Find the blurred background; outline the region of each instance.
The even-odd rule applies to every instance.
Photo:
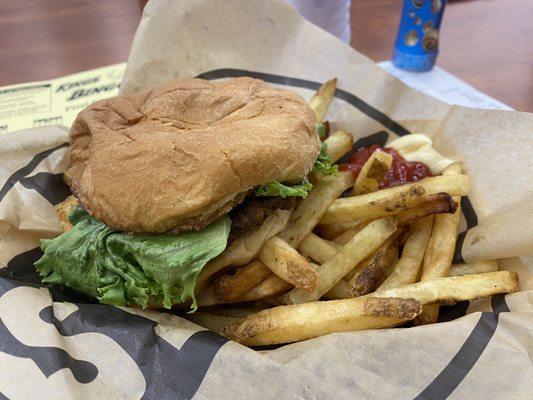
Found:
[[[140,0],[0,0],[0,86],[32,81],[49,79],[90,69],[126,61],[134,34],[146,1]],[[533,0],[471,0],[467,1],[449,1],[446,7],[439,40],[440,53],[437,60],[437,65],[484,92],[518,110],[533,112]],[[341,32],[354,48],[376,61],[391,59],[402,8],[402,0],[352,0],[349,6],[349,30]]]

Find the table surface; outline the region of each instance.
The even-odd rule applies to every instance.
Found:
[[[1,0],[0,8],[0,86],[17,83],[54,78],[76,72],[125,61],[140,17],[143,0],[88,1],[84,0]],[[441,29],[440,50],[438,65],[482,91],[519,110],[533,112],[533,22],[533,0],[474,0],[470,1],[454,1],[448,4]],[[376,61],[389,60],[401,10],[401,0],[353,0],[351,8],[352,46]]]

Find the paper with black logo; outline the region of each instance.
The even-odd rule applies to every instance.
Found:
[[[79,112],[88,105],[96,101],[114,96],[118,94],[120,84],[125,68],[125,63],[120,63],[74,74],[50,80],[25,83],[0,87],[0,134],[22,129],[55,125],[61,125],[70,126]]]
[[[519,272],[522,290],[516,294],[457,304],[444,310],[442,323],[420,327],[332,334],[311,340],[259,351],[242,346],[172,314],[100,305],[70,291],[51,290],[41,285],[32,263],[40,257],[39,240],[62,232],[53,207],[70,193],[62,178],[66,165],[68,131],[61,127],[44,127],[0,135],[0,399],[205,399],[234,398],[257,399],[527,399],[533,392],[533,308],[532,153],[533,114],[512,111],[478,110],[446,104],[410,89],[362,55],[306,21],[281,0],[182,0],[154,0],[147,4],[135,38],[121,90],[130,93],[171,78],[197,76],[212,80],[236,76],[252,76],[295,91],[308,99],[327,78],[338,77],[338,90],[331,107],[331,121],[354,134],[357,145],[380,143],[415,132],[430,135],[439,151],[452,159],[462,159],[473,182],[472,194],[462,203],[464,212],[456,260],[472,261],[499,258],[501,268]]]

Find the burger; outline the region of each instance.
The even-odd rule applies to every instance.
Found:
[[[59,208],[67,217],[64,234],[42,241],[43,256],[35,264],[43,283],[73,288],[106,304],[159,308],[170,308],[176,304],[190,303],[195,308],[195,288],[199,274],[208,265],[241,265],[253,259],[265,241],[283,229],[298,198],[305,198],[312,186],[307,177],[314,168],[325,174],[334,173],[317,133],[317,122],[313,111],[303,98],[290,91],[272,87],[259,79],[236,78],[213,82],[199,79],[175,80],[163,83],[148,91],[119,96],[94,103],[81,111],[74,122],[69,135],[69,166],[65,176],[74,196]]]

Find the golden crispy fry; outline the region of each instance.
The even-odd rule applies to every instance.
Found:
[[[338,160],[345,154],[351,150],[353,145],[353,137],[350,133],[340,130],[334,133],[327,138],[324,142],[327,146],[327,155],[329,155],[333,164]]]
[[[383,281],[379,282],[378,289],[380,284],[381,285],[392,273],[395,268],[397,263],[398,263],[399,259],[397,256],[396,258],[386,270],[382,278],[382,280]]]
[[[378,291],[389,289],[416,282],[420,274],[421,267],[426,247],[433,225],[433,217],[430,216],[414,222],[412,226],[407,240],[403,248],[402,254],[392,273],[388,277],[381,285],[378,289]]]
[[[340,236],[335,237],[332,242],[339,245],[344,245],[350,241],[353,237],[354,236],[363,229],[371,222],[373,221],[370,220],[368,221],[364,221],[360,223],[356,226],[347,230],[339,235]]]
[[[341,247],[341,246],[333,242],[328,241],[319,237],[312,233],[304,238],[300,245],[300,249],[303,254],[313,259],[319,263],[322,264],[331,259]],[[340,281],[329,291],[324,296],[326,299],[341,299],[349,297],[347,282],[352,278],[357,268],[355,268],[346,274],[341,281]]]
[[[443,278],[438,278],[434,280],[419,282],[373,293],[362,298],[369,296],[411,298],[418,300],[423,305],[442,302],[456,302],[491,296],[504,293],[512,293],[519,290],[519,281],[516,273],[508,271],[499,271],[487,273]]]
[[[281,294],[290,290],[293,286],[286,282],[275,274],[271,274],[264,280],[256,286],[250,290],[238,299],[238,301],[251,301],[263,299]]]
[[[344,280],[348,285],[348,283],[353,277],[357,272],[360,266],[361,265],[358,264],[343,277],[342,280]],[[360,264],[364,265],[363,263],[370,257],[367,257],[367,259],[363,260]],[[345,287],[348,288],[348,286]],[[347,296],[350,297],[352,296]]]
[[[200,293],[196,295],[196,299],[198,307],[208,307],[223,304],[247,302],[261,300],[284,293],[294,287],[274,274],[270,273],[270,275],[256,286],[249,290],[240,297],[230,301],[221,300],[216,295],[212,285],[208,287]]]
[[[286,302],[281,299],[288,293],[285,293],[294,287],[273,273],[258,285],[242,296],[238,301],[245,301],[262,300],[274,305],[286,304]],[[317,270],[320,266],[311,262],[309,264],[313,269]],[[272,297],[277,296],[279,297]]]
[[[272,273],[260,260],[255,260],[250,263],[242,267],[236,269],[233,274],[228,274],[218,277],[213,283],[213,290],[217,297],[225,301],[231,302],[239,298],[266,278]]]
[[[379,184],[390,168],[392,158],[389,154],[381,152],[375,152],[365,164],[359,174],[352,190],[352,194],[356,195],[371,192],[378,190]],[[328,239],[335,239],[338,244],[345,244],[370,221],[358,220],[354,220],[348,222],[319,225],[317,229],[322,236]]]
[[[459,196],[453,199],[457,204],[455,213],[451,214],[441,214],[434,217],[434,225],[425,252],[420,280],[425,281],[448,276],[449,271],[453,257],[457,236],[457,228],[460,216]],[[419,321],[426,323],[437,322],[438,318],[438,305],[427,307]],[[454,163],[445,169],[443,173],[444,177],[449,176],[458,176],[462,171],[462,167],[461,163]]]
[[[202,309],[202,313],[203,312],[216,315],[238,318],[243,318],[247,316],[251,315],[271,307],[270,305],[262,301],[258,301],[253,304],[241,306],[237,305],[227,306],[228,305]]]
[[[196,295],[196,300],[198,307],[210,307],[215,305],[231,303],[229,301],[225,301],[221,299],[215,294],[213,285],[210,285],[202,291]],[[237,302],[236,300],[232,302]]]
[[[224,336],[228,337],[240,343],[251,346],[285,343],[308,339],[335,332],[339,332],[382,328],[395,326],[413,318],[420,312],[421,307],[419,303],[411,299],[354,298],[353,299],[313,302],[295,305],[275,307],[247,317],[241,321],[226,325],[223,331]]]
[[[409,191],[397,193],[393,196],[362,204],[358,199],[379,194],[384,191],[375,192],[364,195],[349,197],[338,199],[330,206],[319,223],[327,223],[344,222],[349,214],[350,220],[359,219],[366,219],[364,220],[379,218],[390,215],[394,215],[407,210],[424,202],[425,190],[422,186],[417,185],[413,185]],[[352,207],[355,203],[358,207]]]
[[[358,219],[368,219],[379,218],[384,216],[397,214],[422,203],[423,196],[428,196],[443,192],[448,193],[454,196],[462,196],[468,194],[469,180],[467,175],[450,175],[444,176],[429,177],[414,183],[385,189],[362,195],[337,199],[329,207],[319,223],[323,224],[352,221]]]
[[[449,271],[449,276],[459,276],[482,273],[498,271],[499,267],[497,260],[488,260],[486,261],[472,262],[468,263],[452,265]]]
[[[318,270],[318,286],[311,292],[297,288],[291,290],[288,294],[289,303],[295,304],[317,300],[327,292],[351,270],[363,260],[375,251],[390,236],[397,230],[397,224],[394,217],[387,217],[382,219],[374,221],[353,237],[351,241],[344,246],[329,260],[322,264]]]
[[[319,236],[328,240],[332,240],[334,239],[343,233],[353,228],[359,227],[364,221],[358,220],[342,223],[336,223],[330,224],[318,225],[315,230]]]
[[[265,243],[259,252],[258,257],[269,269],[281,278],[295,287],[302,288],[306,290],[313,290],[317,284],[317,273],[310,265],[308,261],[286,242],[281,238],[274,236]]]
[[[423,307],[423,311],[413,322],[413,324],[418,326],[421,325],[432,324],[438,322],[440,306],[439,304],[429,304],[424,306]]]
[[[308,197],[300,202],[293,211],[288,226],[279,236],[295,248],[303,238],[312,231],[316,224],[330,204],[347,189],[353,185],[353,176],[349,173],[340,173],[339,176],[327,176],[320,179],[316,182]],[[246,297],[253,300],[260,299],[282,293],[290,289],[291,285],[274,275],[271,275],[248,293]]]
[[[356,271],[348,282],[348,289],[351,297],[361,296],[372,292],[376,289],[384,274],[387,269],[395,260],[398,254],[398,230],[372,255],[363,261],[355,270]]]
[[[330,300],[346,299],[353,296],[350,296],[349,288],[347,282],[343,279],[341,279],[335,286],[326,293],[324,294],[323,298]]]
[[[330,203],[353,184],[353,176],[349,173],[340,173],[339,176],[330,176],[324,177],[316,182],[308,197],[300,202],[293,211],[289,223],[285,220],[278,217],[270,226],[266,221],[256,230],[237,238],[220,256],[209,262],[198,276],[195,293],[199,294],[207,285],[211,276],[226,267],[232,265],[243,265],[250,261],[259,251],[265,241],[279,232],[282,227],[288,226],[279,236],[292,246],[296,246],[299,241],[312,230]],[[271,274],[259,289],[250,293],[254,300],[281,293],[291,288],[286,283]],[[284,212],[283,217],[289,218],[290,212]]]
[[[63,230],[66,232],[70,231],[72,229],[72,225],[67,217],[72,210],[78,203],[77,197],[70,195],[62,202],[56,205],[55,208],[57,214],[59,218],[60,224]]]
[[[234,323],[237,323],[243,319],[241,318],[206,313],[204,312],[194,312],[196,313],[187,314],[186,317],[189,320],[203,327],[223,335],[223,328],[227,325]]]
[[[335,78],[323,83],[310,101],[310,105],[314,112],[318,123],[323,121],[334,95],[336,89],[337,79]]]
[[[381,182],[389,170],[392,164],[392,155],[379,151],[375,151],[365,163],[357,177],[352,191],[352,195],[359,195],[377,191]]]
[[[335,253],[342,247],[334,243],[321,238],[311,232],[307,235],[304,238],[300,243],[298,248],[302,254],[308,257],[321,264],[327,261],[333,257]]]
[[[322,264],[332,258],[341,247],[334,243],[321,238],[312,233],[309,233],[300,244],[300,249],[303,254],[313,259],[319,263]],[[323,297],[327,299],[343,299],[349,297],[348,285],[344,280],[340,280],[333,288],[326,293]],[[342,279],[348,280],[352,276],[351,271]]]
[[[311,232],[330,204],[346,190],[353,185],[353,178],[351,173],[342,172],[337,176],[325,176],[313,183],[313,188],[310,192],[308,197],[300,202],[293,211],[286,229],[278,236],[286,241],[291,247],[296,247],[306,234]]]
[[[435,195],[426,196],[421,204],[415,207],[397,214],[398,221],[399,225],[405,225],[412,222],[431,215],[449,213],[453,213],[456,211],[458,204],[448,193],[440,193]]]
[[[238,237],[229,247],[225,249],[223,253],[214,259],[207,263],[198,276],[196,281],[195,292],[197,294],[203,291],[208,284],[211,277],[218,272],[229,266],[240,266],[249,263],[256,255],[264,243],[271,237],[275,235],[285,228],[291,214],[291,210],[276,210],[274,213],[267,217],[265,221],[258,227]]]
[[[284,304],[279,301],[278,299],[280,296],[284,296],[283,295],[282,293],[281,295],[273,297],[267,297],[260,300],[258,301],[261,301],[269,305],[269,308],[274,307],[276,307]]]

